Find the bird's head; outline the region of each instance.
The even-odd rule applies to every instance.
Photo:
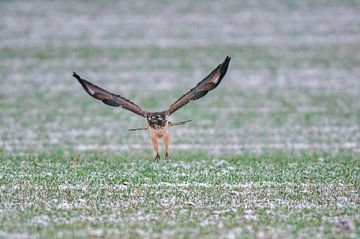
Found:
[[[165,126],[166,122],[166,115],[162,112],[156,112],[154,113],[148,113],[147,116],[146,115],[148,125],[152,127],[159,126]]]

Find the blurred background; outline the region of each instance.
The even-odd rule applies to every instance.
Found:
[[[149,111],[165,110],[170,104],[204,77],[228,55],[232,57],[228,73],[220,86],[204,98],[183,108],[173,116],[174,121],[192,119],[193,123],[171,129],[171,151],[197,150],[216,154],[221,153],[261,152],[271,150],[301,151],[317,150],[333,152],[346,149],[359,153],[360,131],[360,3],[356,1],[258,1],[157,1],[153,2],[131,1],[0,1],[0,147],[3,152],[11,154],[24,154],[34,152],[50,152],[58,150],[68,152],[96,151],[113,152],[151,152],[147,132],[127,132],[129,128],[141,127],[146,122],[133,113],[117,108],[111,108],[89,97],[71,75],[74,71],[84,78],[104,88],[127,97]]]

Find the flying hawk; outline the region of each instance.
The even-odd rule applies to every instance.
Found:
[[[172,126],[185,124],[190,121],[176,122],[172,122],[168,120],[168,117],[182,107],[191,101],[196,100],[206,95],[210,91],[217,87],[220,83],[227,71],[231,57],[227,56],[223,63],[219,64],[214,70],[193,88],[182,96],[170,106],[167,110],[159,112],[148,112],[144,110],[136,104],[120,95],[114,94],[99,87],[82,78],[73,71],[73,76],[77,79],[88,94],[93,97],[104,102],[106,104],[115,107],[121,107],[131,111],[147,119],[145,128],[133,129],[129,130],[149,130],[152,144],[156,153],[155,160],[159,160],[160,158],[158,151],[158,139],[163,137],[165,148],[165,159],[168,160],[169,158],[168,148],[169,144],[169,139],[168,128]]]

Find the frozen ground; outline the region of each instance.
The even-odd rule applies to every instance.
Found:
[[[229,70],[222,84],[206,97],[185,107],[173,116],[174,120],[193,120],[190,124],[172,128],[170,150],[174,157],[168,167],[178,167],[184,159],[184,178],[191,176],[192,154],[199,154],[193,160],[204,160],[196,167],[209,167],[219,157],[226,162],[236,155],[246,153],[255,154],[266,161],[266,154],[276,152],[299,156],[303,152],[316,155],[313,160],[318,160],[325,151],[347,169],[359,170],[360,136],[360,5],[357,1],[268,1],[264,4],[259,1],[159,1],[151,4],[138,1],[103,2],[43,1],[0,1],[0,153],[3,158],[0,173],[0,193],[11,196],[17,186],[8,181],[12,171],[19,171],[18,164],[8,166],[8,157],[21,156],[18,162],[25,162],[30,154],[61,154],[59,168],[72,155],[113,155],[124,157],[126,168],[135,171],[132,159],[140,167],[143,160],[152,158],[152,151],[147,132],[128,132],[127,129],[141,127],[145,122],[134,114],[123,110],[110,108],[89,97],[71,75],[73,70],[85,78],[105,88],[128,97],[148,111],[163,110],[200,80],[229,54],[232,58]],[[301,227],[301,235],[326,235],[342,231],[346,237],[354,237],[359,216],[359,200],[358,175],[339,175],[333,183],[327,184],[332,177],[330,172],[327,177],[312,183],[303,181],[299,190],[314,187],[312,196],[329,197],[333,191],[340,195],[331,201],[346,206],[338,215],[332,204],[321,201],[320,205],[304,200],[290,205],[289,213],[281,204],[282,196],[262,195],[267,208],[274,204],[288,220],[278,219],[282,226],[264,225],[263,214],[250,212],[239,202],[231,202],[216,210],[216,203],[206,201],[196,215],[194,221],[198,222],[214,211],[214,219],[224,215],[249,217],[245,224],[227,225],[214,234],[231,238],[253,229],[254,235],[267,237],[269,229],[283,237]],[[28,197],[39,189],[42,195],[48,190],[79,191],[82,184],[92,191],[115,193],[124,189],[122,182],[135,183],[130,179],[122,178],[117,185],[101,189],[101,182],[92,186],[81,181],[81,177],[67,177],[53,185],[31,183],[30,194],[1,200],[2,222],[9,223],[13,219],[5,216],[20,211],[18,224],[31,226],[23,232],[6,226],[0,229],[0,237],[26,237],[33,235],[35,225],[52,225],[56,235],[66,237],[74,228],[57,228],[57,220],[64,220],[64,226],[78,219],[83,236],[109,235],[97,227],[91,228],[90,223],[99,216],[104,221],[121,219],[122,210],[107,214],[105,209],[98,214],[81,212],[85,206],[96,213],[96,201],[89,205],[81,195],[74,201],[44,201],[44,207],[65,210],[81,207],[79,214],[66,217],[58,214],[52,217],[47,210],[26,214],[28,207],[38,203],[38,199]],[[210,191],[215,202],[228,192],[216,190],[217,185],[199,179],[190,186],[180,178],[167,184],[168,174],[161,174],[158,181],[138,181],[141,192],[155,192],[160,188],[171,195],[174,186],[187,195],[194,189],[196,197],[204,199],[203,187]],[[221,183],[228,190],[245,187],[244,197],[258,202],[248,190],[270,190],[274,182],[273,177],[267,178],[246,178]],[[140,217],[152,222],[151,214],[166,220],[165,212],[142,205],[137,208],[126,207],[132,213],[125,213],[124,218],[135,221]],[[323,227],[310,228],[310,224],[292,223],[293,215],[299,210],[317,209],[309,218],[324,217],[328,223]],[[288,178],[276,184],[274,193],[299,182]],[[137,228],[134,224],[131,232],[145,238],[151,227]],[[350,225],[350,230],[329,230],[332,226],[341,224],[341,219]],[[185,234],[186,237],[212,234],[194,226],[195,234]],[[41,171],[30,171],[26,177],[36,177],[37,173],[46,174],[46,167],[41,165]],[[158,237],[168,237],[166,229],[158,228]],[[178,205],[170,196],[163,202],[167,205]],[[185,197],[181,204],[192,208],[192,201]],[[349,166],[341,156],[343,153],[351,155]],[[145,162],[153,174],[158,169],[149,162]],[[233,170],[244,171],[243,166],[235,166],[230,164]],[[321,204],[329,206],[322,214]],[[222,166],[214,178],[221,177]],[[263,218],[253,224],[252,217]],[[65,172],[54,170],[55,177]],[[15,174],[13,180],[20,180],[22,176]],[[291,166],[293,156],[286,156]],[[325,192],[320,190],[323,186],[331,188]],[[53,200],[58,196],[51,194],[48,200]],[[148,177],[140,173],[139,178]],[[102,176],[107,175],[106,168]]]
[[[209,157],[203,154],[176,154],[178,161],[156,163],[142,155],[115,155],[89,154],[66,156],[60,153],[45,156],[1,157],[0,172],[0,237],[9,238],[86,238],[90,237],[125,238],[306,238],[359,238],[359,186],[360,162],[350,153],[340,153],[335,157],[325,154],[303,154],[296,156],[269,153],[255,156],[248,155]]]
[[[203,100],[189,105],[174,116],[177,120],[192,119],[192,124],[172,129],[172,150],[196,149],[214,153],[251,151],[260,152],[266,149],[339,151],[346,148],[359,153],[360,132],[359,121],[360,104],[358,99],[360,91],[360,26],[359,5],[354,2],[342,3],[305,2],[300,4],[288,2],[270,2],[265,6],[255,2],[241,3],[230,1],[225,4],[202,2],[195,3],[183,1],[172,3],[143,4],[139,2],[123,3],[107,2],[103,4],[63,3],[28,1],[19,3],[2,2],[0,9],[0,42],[1,96],[0,144],[5,152],[16,153],[47,151],[59,147],[64,151],[101,150],[123,151],[148,149],[148,137],[144,132],[128,133],[126,129],[143,125],[143,121],[130,113],[119,109],[111,109],[89,98],[71,76],[72,70],[98,84],[133,99],[147,110],[162,110],[204,76],[227,55],[233,56],[230,69],[222,85]]]

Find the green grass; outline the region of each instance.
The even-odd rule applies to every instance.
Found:
[[[231,55],[233,64],[239,64],[242,69],[248,69],[267,68],[270,70],[275,70],[284,66],[292,68],[323,68],[334,67],[347,68],[351,69],[352,65],[358,65],[360,61],[359,55],[360,51],[358,44],[335,45],[331,44],[327,45],[305,46],[291,46],[285,47],[276,45],[271,47],[249,44],[242,46],[230,45],[221,46],[212,46],[206,47],[200,46],[174,47],[160,48],[155,46],[143,47],[102,47],[87,45],[84,47],[36,47],[31,48],[25,47],[2,47],[1,50],[0,60],[17,58],[22,59],[32,59],[40,61],[56,60],[72,58],[80,65],[90,62],[86,69],[103,70],[114,66],[107,62],[103,64],[93,60],[97,58],[104,58],[115,63],[123,63],[128,63],[126,59],[132,58],[136,59],[131,68],[139,70],[152,70],[155,68],[179,69],[186,70],[208,66],[208,63],[202,59],[205,57],[217,64],[219,59],[223,59],[226,55]],[[172,61],[159,63],[155,60],[166,59],[177,61],[175,66]],[[147,62],[143,65],[143,60]],[[124,67],[120,64],[119,67]]]
[[[276,0],[265,4],[259,1],[241,2],[236,0],[223,2],[193,1],[160,1],[147,4],[137,1],[105,2],[41,1],[34,3],[26,1],[0,1],[0,238],[172,238],[359,238],[360,132],[360,54],[359,1],[301,1]],[[126,129],[144,126],[144,120],[122,109],[108,107],[88,96],[71,74],[74,70],[84,78],[104,88],[127,97],[149,111],[163,110],[202,79],[229,54],[232,58],[228,71],[220,86],[201,100],[189,104],[172,116],[171,120],[178,121],[192,119],[191,123],[170,129],[170,152],[174,160],[154,162],[148,132],[130,132]]]
[[[174,154],[172,161],[155,162],[146,155],[109,155],[90,153],[78,155],[57,153],[47,155],[7,156],[2,154],[0,162],[1,207],[0,231],[28,235],[37,235],[43,238],[62,237],[72,238],[100,236],[130,238],[175,236],[180,237],[190,237],[215,238],[219,236],[230,235],[249,237],[259,236],[272,237],[277,233],[278,237],[301,237],[301,235],[327,237],[353,237],[360,232],[359,207],[360,164],[359,155],[344,151],[335,155],[302,153],[294,154],[275,152],[258,155],[246,154],[211,157],[206,154]]]

